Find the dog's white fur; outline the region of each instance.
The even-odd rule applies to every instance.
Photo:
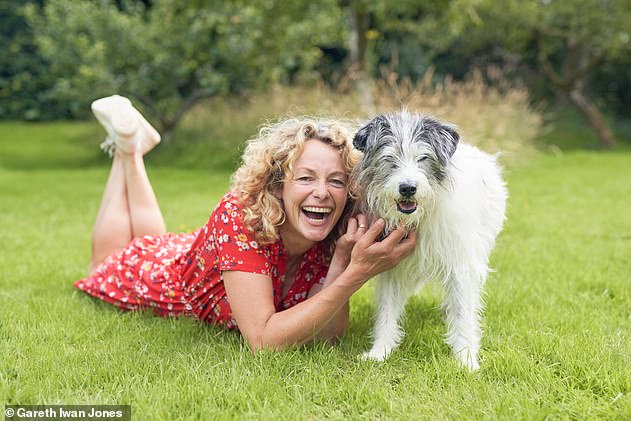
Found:
[[[371,218],[384,217],[388,224],[387,231],[400,223],[417,231],[417,246],[415,252],[393,269],[380,275],[376,288],[378,308],[372,349],[364,355],[370,359],[383,360],[399,345],[403,335],[399,322],[408,298],[419,290],[426,282],[437,278],[442,282],[444,295],[443,308],[448,328],[446,340],[457,360],[471,370],[479,369],[478,356],[481,338],[480,315],[483,305],[481,296],[483,285],[489,271],[488,260],[504,221],[507,191],[495,158],[470,145],[458,143],[459,137],[452,127],[426,116],[404,112],[377,117],[361,129],[355,139],[356,146],[365,153],[356,175],[359,185],[365,186],[359,197],[360,209]],[[395,204],[402,199],[400,187],[403,183],[417,187],[415,194],[404,200],[416,202],[417,210],[410,214],[402,213]]]

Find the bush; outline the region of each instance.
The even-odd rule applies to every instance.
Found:
[[[505,163],[512,162],[535,151],[535,142],[543,133],[543,119],[541,111],[530,104],[527,89],[506,79],[498,69],[492,69],[484,75],[477,70],[460,83],[447,78],[437,85],[431,82],[433,74],[429,71],[420,82],[398,81],[394,73],[385,81],[372,85],[376,112],[394,112],[405,106],[410,111],[427,113],[457,125],[463,140],[491,153],[502,152],[502,159]],[[202,103],[187,116],[171,144],[163,146],[154,161],[179,165],[231,169],[236,166],[245,141],[256,133],[257,127],[263,123],[292,115],[323,115],[357,121],[358,124],[372,116],[362,110],[360,98],[350,90],[341,87],[334,91],[322,83],[314,86],[276,86],[266,92],[247,99],[216,98]],[[486,78],[493,78],[492,83],[486,83]]]
[[[380,84],[377,96],[379,109],[396,109],[401,106],[406,106],[409,110],[427,113],[455,124],[458,128],[463,140],[491,153],[501,152],[503,161],[513,161],[519,155],[534,152],[536,142],[543,132],[543,116],[541,111],[531,105],[528,90],[518,83],[509,81],[498,68],[489,68],[484,74],[476,69],[460,83],[447,76],[440,84],[432,84],[432,73],[431,69],[417,85],[406,81],[397,83],[393,81],[394,75]]]

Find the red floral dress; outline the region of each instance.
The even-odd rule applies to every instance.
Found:
[[[324,282],[328,270],[329,262],[322,243],[316,243],[304,256],[293,283],[284,297],[282,296],[286,259],[285,251],[281,240],[269,245],[260,245],[244,225],[241,207],[235,194],[227,193],[212,213],[207,223],[195,232],[136,238],[124,249],[105,259],[91,276],[78,281],[73,285],[89,294],[126,310],[152,308],[158,314],[164,316],[188,315],[210,323],[222,324],[229,328],[237,327],[226,296],[222,273],[226,271],[240,271],[268,275],[271,279],[276,310],[281,311],[305,300],[312,286]]]

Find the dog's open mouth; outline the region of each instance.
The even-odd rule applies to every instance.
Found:
[[[397,208],[399,212],[406,214],[410,214],[416,211],[417,207],[417,203],[414,201],[402,200],[398,202],[397,203]]]

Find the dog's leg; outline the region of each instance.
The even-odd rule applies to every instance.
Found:
[[[482,306],[481,292],[483,283],[486,276],[486,269],[484,274],[474,274],[474,270],[453,271],[444,284],[444,292],[445,298],[443,307],[448,327],[446,342],[450,345],[453,354],[458,361],[472,371],[479,369],[478,356],[480,346],[481,334],[480,322]]]
[[[392,350],[398,346],[403,336],[403,332],[399,324],[399,320],[403,312],[409,293],[403,282],[395,278],[390,271],[380,276],[376,287],[377,311],[377,317],[373,333],[373,344],[371,350],[363,354],[364,358],[382,361],[386,359]]]

